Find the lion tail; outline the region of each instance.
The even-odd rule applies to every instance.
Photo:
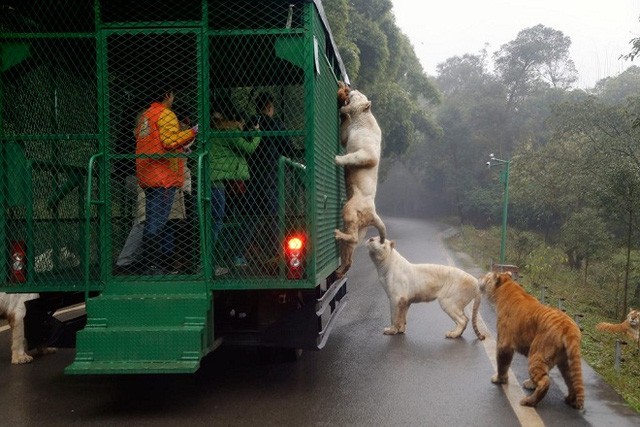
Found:
[[[570,389],[570,394],[567,398],[567,402],[576,408],[579,409],[583,408],[585,396],[585,390],[583,382],[581,361],[580,342],[581,340],[579,331],[575,334],[567,334],[564,340],[565,349],[568,363],[568,372],[572,386]]]
[[[478,287],[474,301],[472,311],[472,326],[475,333],[479,340],[485,340],[485,335],[481,333],[478,327],[477,323],[477,319],[479,308],[481,301],[481,293],[479,287]]]

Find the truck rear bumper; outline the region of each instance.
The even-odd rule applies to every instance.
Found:
[[[339,315],[347,304],[347,282],[346,277],[339,280],[334,281],[322,295],[315,300],[315,304],[307,304],[276,322],[263,332],[261,341],[263,345],[286,347],[308,350],[318,350],[324,347],[331,331],[335,326]]]

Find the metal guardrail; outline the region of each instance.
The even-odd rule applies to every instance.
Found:
[[[97,153],[90,158],[87,170],[87,182],[85,208],[85,245],[83,258],[85,295],[85,301],[89,299],[89,286],[90,282],[89,278],[90,274],[91,240],[91,205],[104,205],[104,200],[92,200],[93,176],[94,167],[97,160],[105,154],[103,153]]]

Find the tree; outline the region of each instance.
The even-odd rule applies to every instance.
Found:
[[[610,241],[610,237],[605,223],[596,209],[587,207],[573,213],[563,225],[561,232],[561,243],[564,248],[570,268],[577,269],[581,269],[583,260],[585,269],[584,280],[585,286],[588,279],[588,271],[589,261],[596,257],[609,247]]]
[[[640,96],[640,67],[636,66],[631,66],[617,76],[613,77],[609,77],[599,80],[591,93],[596,95],[598,99],[608,105],[624,104],[630,97],[636,97]]]
[[[577,79],[577,72],[574,64],[569,55],[571,40],[560,31],[544,26],[542,24],[520,31],[515,40],[501,46],[500,50],[494,54],[495,70],[507,89],[507,109],[512,110],[536,88],[547,85],[555,88],[568,89]]]
[[[393,157],[405,153],[412,144],[421,143],[426,137],[437,135],[440,130],[430,113],[430,106],[438,103],[440,99],[439,91],[425,73],[408,39],[398,28],[393,17],[391,0],[326,0],[324,4],[331,27],[337,27],[335,38],[347,67],[352,86],[364,92],[372,102],[375,114],[383,133],[383,157]]]
[[[349,38],[348,33],[350,9],[348,0],[328,0],[323,3],[326,15],[330,25],[334,39],[337,44],[348,74],[351,79],[357,79],[360,68],[360,52],[358,47],[354,41]]]
[[[631,253],[635,245],[635,234],[639,229],[640,217],[640,146],[637,142],[640,138],[640,129],[633,126],[633,117],[624,105],[607,105],[592,96],[577,103],[569,104],[555,116],[556,135],[560,138],[579,137],[585,141],[581,150],[584,154],[582,178],[590,187],[595,202],[601,206],[608,223],[609,228],[626,248],[627,256],[627,264],[625,268],[624,291],[624,308],[626,312],[631,267],[630,263]]]

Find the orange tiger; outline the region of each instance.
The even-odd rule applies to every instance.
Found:
[[[517,283],[512,278],[511,273],[489,273],[481,279],[481,290],[496,307],[497,315],[497,374],[491,379],[494,384],[504,384],[508,382],[508,372],[515,350],[528,357],[530,378],[523,383],[525,388],[534,390],[532,394],[522,399],[519,403],[524,406],[534,406],[547,394],[550,384],[549,370],[557,365],[568,388],[568,393],[564,402],[576,409],[584,408],[585,391],[582,375],[580,350],[581,334],[578,326],[571,318],[560,310],[543,305],[534,297],[530,295]]]
[[[599,323],[595,326],[597,330],[620,334],[625,334],[635,341],[639,341],[640,319],[640,310],[631,309],[623,322],[617,324],[613,324],[604,322]]]

